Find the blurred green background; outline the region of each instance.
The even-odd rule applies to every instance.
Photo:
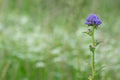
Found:
[[[86,18],[89,14],[94,13],[100,17],[103,22],[101,26],[96,30],[96,39],[102,41],[101,45],[98,46],[96,51],[95,58],[97,74],[96,76],[96,80],[120,80],[120,42],[120,0],[0,0],[0,80],[88,80],[88,75],[89,77],[91,72],[90,63],[90,53],[88,45],[89,45],[91,40],[90,37],[82,33],[88,29],[87,25],[84,24]]]

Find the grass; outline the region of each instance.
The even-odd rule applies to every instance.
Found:
[[[1,12],[0,17],[0,80],[87,80],[91,70],[90,69],[90,53],[87,45],[90,43],[88,39],[90,38],[81,32],[84,32],[87,28],[87,27],[84,23],[86,17],[87,17],[88,13],[89,12],[84,9],[88,9],[91,10],[89,8],[85,6],[83,10],[80,12],[75,12],[79,9],[75,9],[72,13],[71,9],[67,9],[68,11],[64,10],[57,13],[57,8],[50,10],[48,9],[38,13],[36,15],[31,13],[28,15],[30,13],[25,13],[21,14],[15,10],[12,13],[11,8],[7,13],[5,12]],[[95,35],[98,40],[99,38],[102,42],[103,41],[100,46],[97,46],[101,49],[95,51],[97,51],[95,56],[97,72],[98,72],[96,79],[99,80],[118,80],[120,79],[119,75],[120,71],[119,63],[120,63],[119,59],[120,57],[119,50],[120,46],[119,41],[120,40],[119,35],[120,34],[119,29],[119,24],[120,20],[118,15],[117,15],[116,11],[111,13],[106,12],[102,13],[96,10],[95,12],[99,14],[103,21],[103,24],[98,28],[101,29],[97,31]],[[105,6],[99,10],[101,10],[105,11]],[[78,6],[71,4],[73,8]],[[60,2],[59,5],[63,4],[63,2]],[[59,7],[60,10],[62,10],[62,7]],[[52,9],[51,6],[50,9]]]

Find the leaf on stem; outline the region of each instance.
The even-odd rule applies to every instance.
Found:
[[[89,48],[92,53],[94,53],[95,49],[96,48],[91,45],[89,47]]]
[[[88,29],[88,31],[82,33],[85,33],[90,36],[92,36],[92,32],[91,29]]]
[[[97,41],[96,39],[95,44],[95,46],[97,46],[103,41]]]

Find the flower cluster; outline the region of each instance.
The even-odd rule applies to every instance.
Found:
[[[86,24],[89,26],[95,26],[96,27],[102,23],[102,22],[96,14],[92,14],[88,16],[85,23]]]

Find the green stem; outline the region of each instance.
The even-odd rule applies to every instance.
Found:
[[[94,53],[95,49],[92,53],[92,80],[94,80],[95,72],[95,68],[94,63],[95,65],[94,60],[94,55],[95,57]],[[94,31],[95,27],[92,27],[92,43],[94,48],[95,46],[95,42],[94,35]]]
[[[95,45],[94,42],[95,44],[94,37],[94,27],[92,27],[92,42],[93,46]]]
[[[94,62],[94,51],[92,54],[92,80],[94,80],[95,71]]]

